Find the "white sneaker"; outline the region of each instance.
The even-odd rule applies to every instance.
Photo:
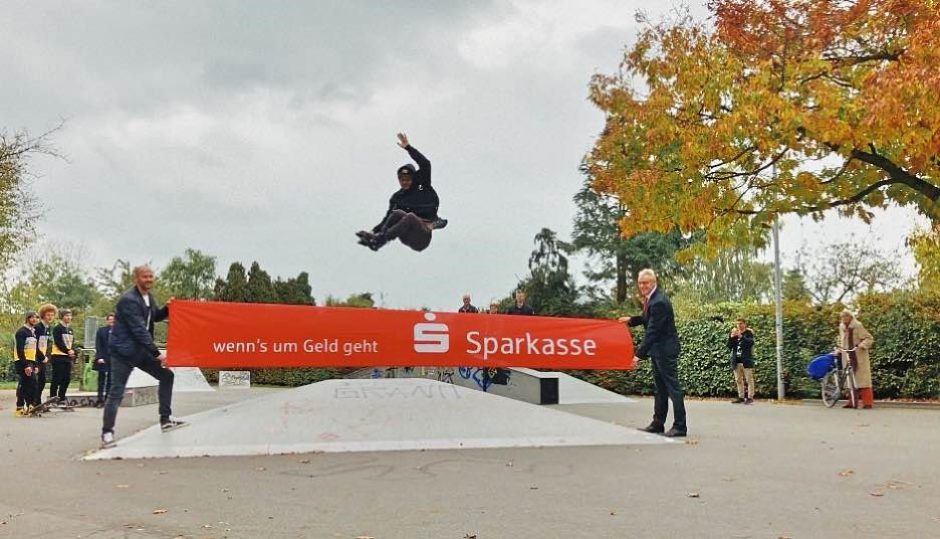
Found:
[[[101,436],[101,443],[100,448],[103,449],[111,448],[116,445],[114,436],[114,432],[104,432]]]

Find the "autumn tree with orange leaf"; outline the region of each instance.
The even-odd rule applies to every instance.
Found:
[[[837,1],[815,0],[711,0],[712,26],[685,17],[673,23],[648,24],[614,75],[595,75],[591,85],[591,99],[606,115],[606,125],[585,162],[598,191],[616,195],[629,211],[620,224],[625,237],[648,231],[706,232],[706,242],[694,245],[708,253],[731,244],[763,244],[766,224],[785,212],[818,217],[831,207],[869,221],[872,209],[893,203],[914,208],[934,220],[940,218],[940,5],[935,0],[879,0]]]

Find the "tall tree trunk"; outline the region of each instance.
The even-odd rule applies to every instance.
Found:
[[[622,253],[617,253],[616,258],[616,301],[618,305],[622,305],[627,297],[627,264],[626,255]]]

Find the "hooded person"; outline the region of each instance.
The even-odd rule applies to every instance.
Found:
[[[440,204],[438,195],[431,184],[431,165],[427,158],[409,144],[407,137],[404,133],[398,133],[399,146],[406,150],[414,161],[418,164],[417,168],[409,163],[398,168],[397,173],[400,189],[391,196],[387,212],[382,221],[370,231],[357,231],[361,244],[377,251],[389,241],[397,239],[414,250],[421,251],[429,246],[433,230],[443,228],[447,225],[447,220],[440,218],[437,212]]]

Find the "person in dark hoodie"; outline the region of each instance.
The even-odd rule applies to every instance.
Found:
[[[752,404],[755,394],[755,383],[753,371],[754,365],[753,357],[754,335],[752,331],[747,325],[747,321],[743,318],[739,318],[729,336],[727,346],[731,353],[730,364],[734,374],[738,397],[730,402],[737,403]]]
[[[431,183],[431,165],[427,158],[409,144],[407,136],[403,133],[398,133],[399,146],[406,150],[418,165],[417,169],[410,163],[399,167],[397,171],[400,189],[391,196],[387,213],[381,222],[370,231],[360,231],[355,234],[360,238],[359,243],[375,251],[396,238],[415,251],[423,251],[431,242],[432,230],[446,227],[447,221],[438,217],[439,198]]]
[[[52,330],[52,349],[51,353],[52,373],[52,382],[50,388],[50,397],[57,397],[59,404],[63,405],[67,402],[66,393],[70,384],[72,367],[76,357],[76,352],[74,346],[74,331],[71,327],[72,313],[70,309],[64,309],[59,312],[60,322]]]
[[[39,320],[36,312],[30,311],[25,314],[25,323],[15,334],[16,353],[15,368],[18,378],[18,383],[16,393],[16,416],[25,416],[37,400],[35,394],[38,388],[36,381],[38,373],[36,360],[37,346],[37,340],[35,334],[35,327]]]

